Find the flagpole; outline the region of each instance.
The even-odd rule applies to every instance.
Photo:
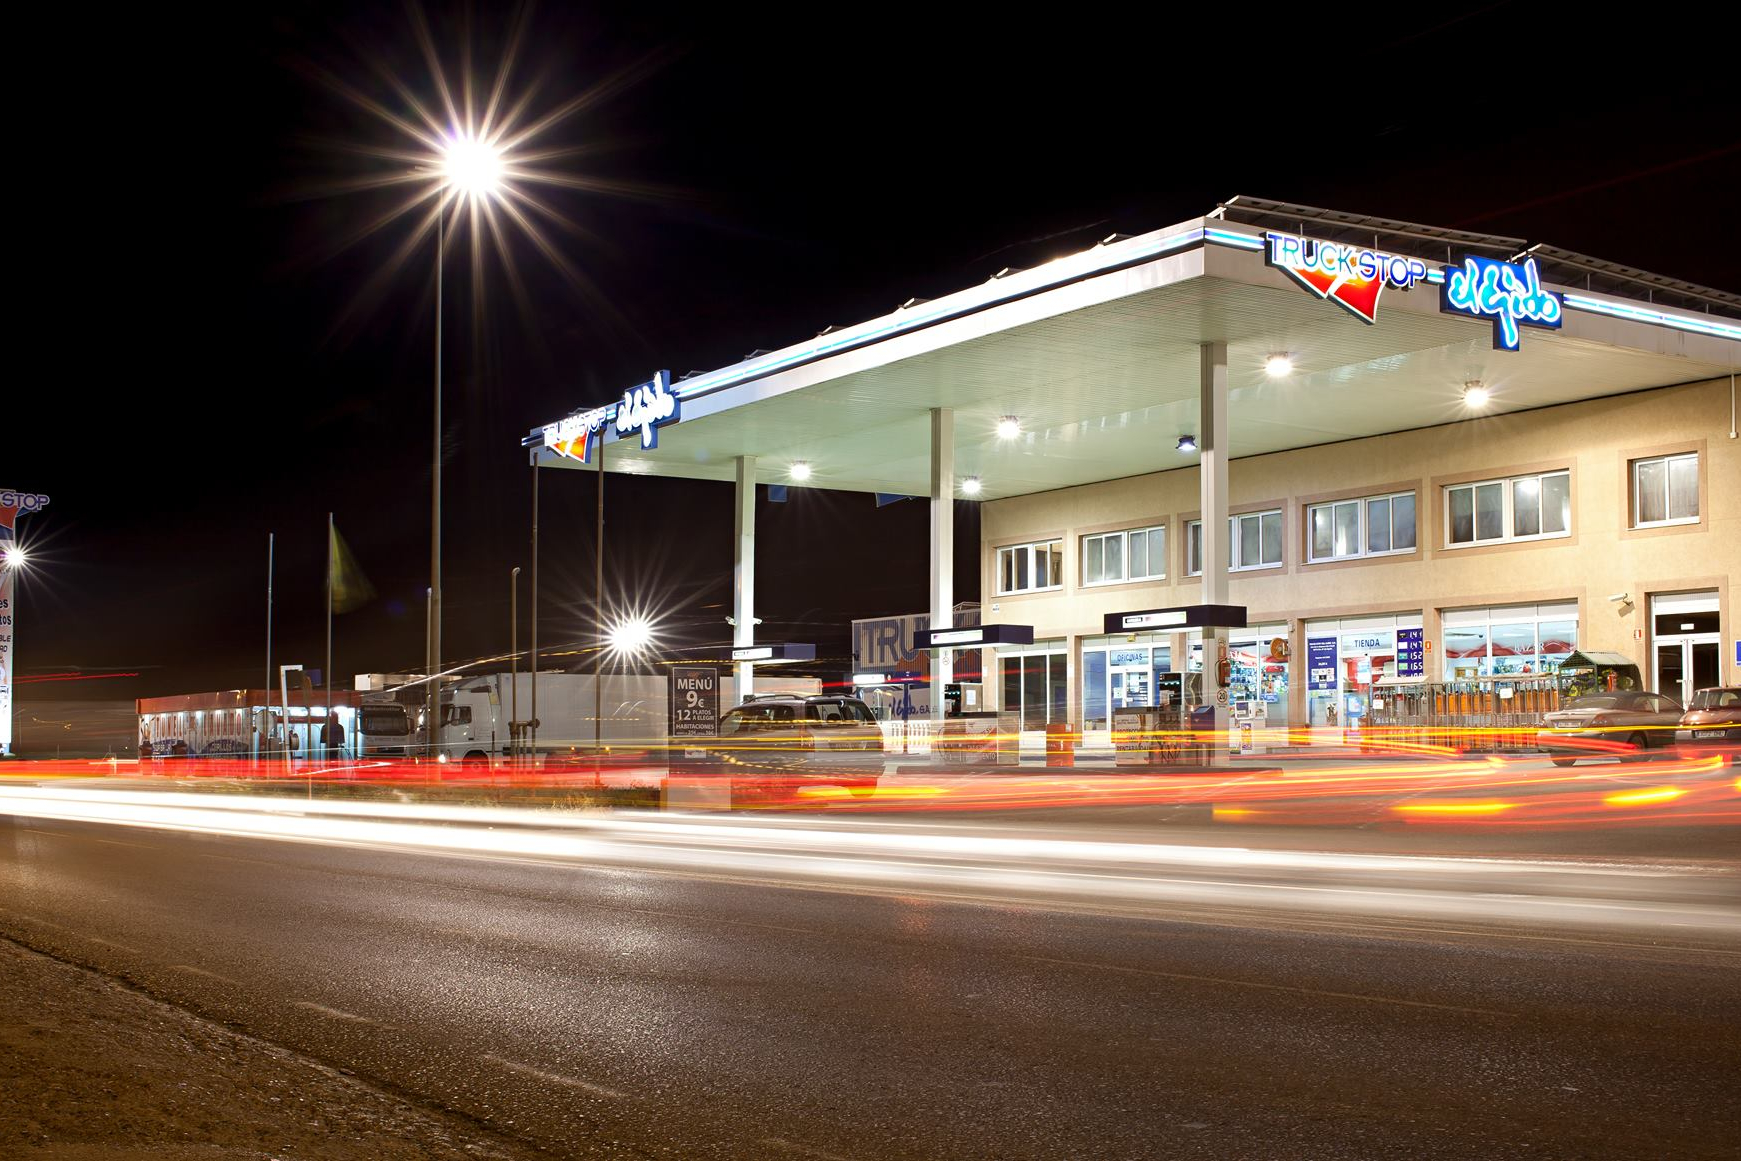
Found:
[[[536,451],[532,459],[531,583],[531,618],[530,704],[529,750],[533,763],[537,762],[537,747],[538,714],[537,701],[538,650],[539,538],[539,470]]]
[[[268,573],[266,599],[266,680],[264,685],[265,695],[264,699],[265,709],[257,734],[255,754],[257,760],[265,749],[267,727],[270,717],[270,693],[272,686],[272,642],[273,584],[275,545],[275,533],[269,532]]]
[[[327,762],[333,761],[333,756],[325,750],[332,736],[331,724],[334,720],[332,655],[333,651],[332,619],[333,610],[334,523],[332,514],[329,510],[328,527],[328,543],[326,587],[326,646],[324,675],[326,720],[323,729],[323,753]]]

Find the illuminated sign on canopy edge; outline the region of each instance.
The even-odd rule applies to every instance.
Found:
[[[1265,264],[1283,271],[1317,297],[1331,300],[1367,324],[1375,324],[1380,293],[1386,284],[1405,290],[1428,278],[1428,268],[1424,260],[1387,253],[1376,249],[1314,239],[1299,235],[1266,231]]]
[[[1559,329],[1564,315],[1561,295],[1543,289],[1534,257],[1516,263],[1465,255],[1460,265],[1444,267],[1441,289],[1441,312],[1491,320],[1494,333],[1493,344],[1496,349],[1515,351],[1521,346],[1520,324],[1546,329]]]
[[[681,399],[671,388],[670,371],[661,369],[648,381],[626,390],[620,402],[611,406],[574,413],[541,429],[543,445],[565,457],[589,464],[595,437],[612,421],[620,440],[638,431],[642,449],[651,450],[658,446],[658,429],[681,419]]]

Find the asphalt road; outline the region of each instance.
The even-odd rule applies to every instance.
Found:
[[[1734,865],[1721,860],[1524,864],[1176,851],[1149,859],[1053,845],[1027,832],[940,828],[743,820],[588,831],[583,843],[492,848],[488,836],[520,838],[542,831],[413,824],[454,838],[448,849],[416,847],[406,833],[304,832],[298,840],[13,816],[0,803],[0,933],[484,1126],[535,1156],[733,1158],[1732,1157],[1741,1122],[1741,908]]]

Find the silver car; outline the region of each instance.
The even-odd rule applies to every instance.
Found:
[[[1683,710],[1679,702],[1663,695],[1639,691],[1620,691],[1580,696],[1544,718],[1544,728],[1538,732],[1538,747],[1549,753],[1555,766],[1570,766],[1579,758],[1618,757],[1624,759],[1645,755],[1649,749],[1672,746]]]

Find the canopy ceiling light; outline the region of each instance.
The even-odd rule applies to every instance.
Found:
[[[1485,408],[1491,400],[1491,390],[1480,380],[1471,380],[1465,383],[1463,390],[1463,401],[1466,407],[1473,409]]]
[[[1194,435],[1186,434],[1179,437],[1177,444],[1177,450],[1183,453],[1189,453],[1197,451],[1197,443]]]
[[[1281,378],[1290,375],[1293,370],[1293,364],[1290,356],[1284,353],[1277,353],[1269,356],[1265,363],[1265,372],[1271,378]]]
[[[801,482],[806,481],[811,477],[812,471],[811,467],[806,461],[798,461],[791,464],[789,471],[790,478],[794,481]]]
[[[1016,416],[1005,416],[1000,419],[997,426],[997,434],[1000,439],[1009,440],[1015,439],[1020,435],[1021,429],[1019,421]]]
[[[976,496],[980,494],[982,485],[979,477],[975,476],[970,476],[963,479],[961,485],[961,489],[964,495],[970,496]]]

